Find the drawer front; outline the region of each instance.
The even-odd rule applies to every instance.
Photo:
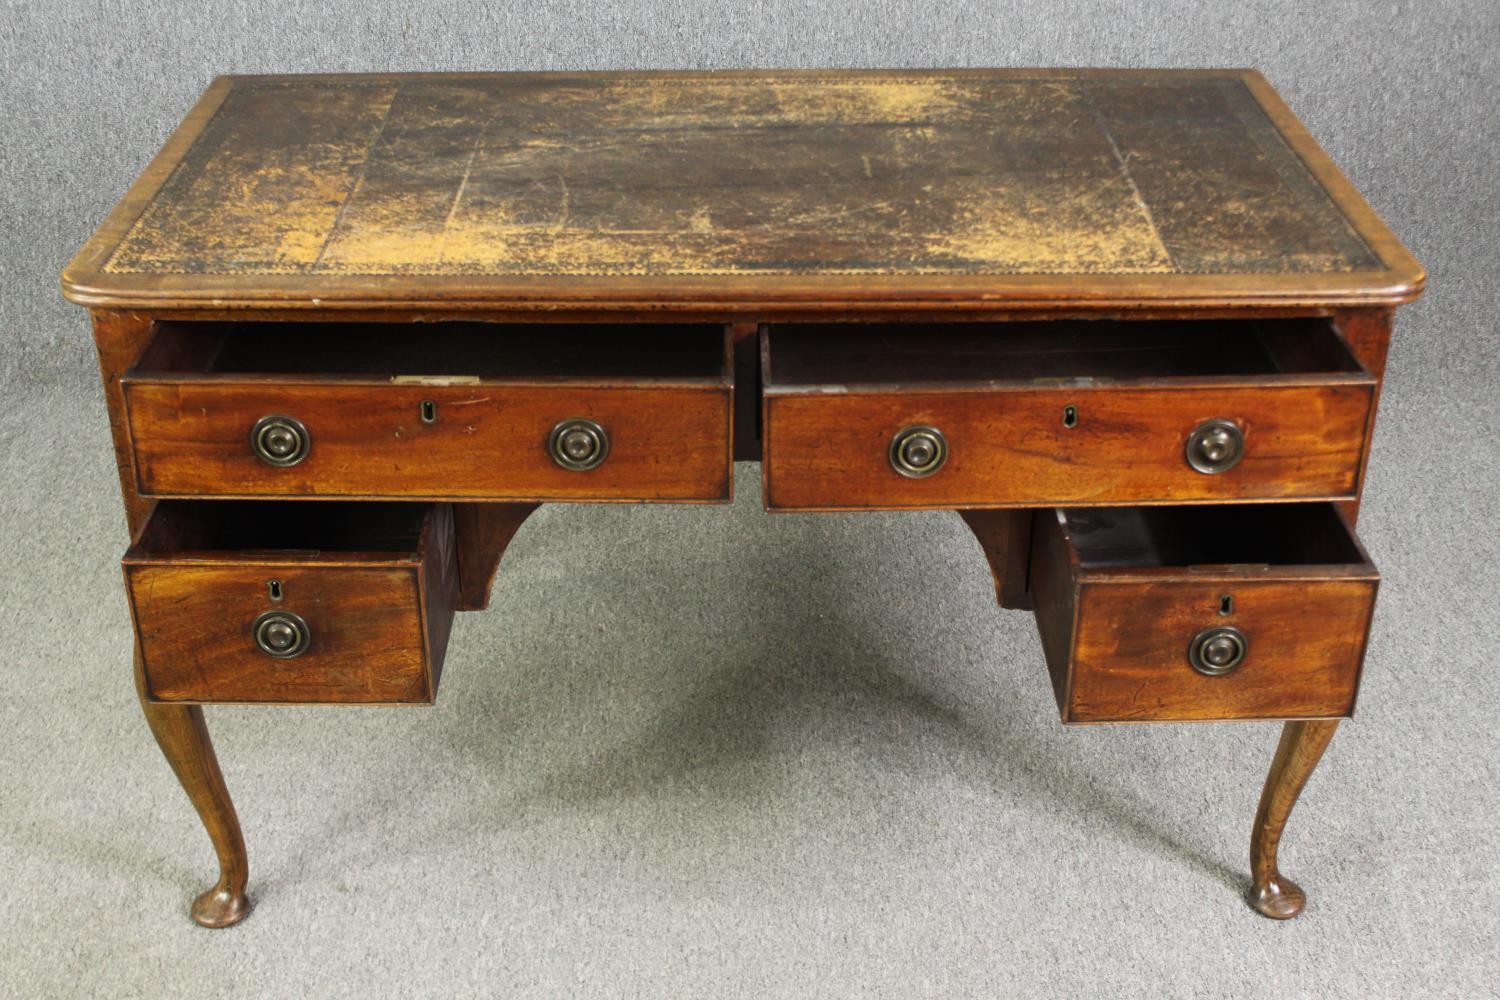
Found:
[[[1064,702],[1064,720],[1073,722],[1342,717],[1352,714],[1375,591],[1373,582],[1357,581],[1247,583],[1239,579],[1198,583],[1092,583],[1083,585],[1078,596],[1070,676]],[[1243,659],[1225,675],[1208,675],[1192,664],[1193,641],[1211,642],[1219,629],[1235,629],[1244,639]],[[1232,595],[1233,614],[1220,615],[1221,600]]]
[[[445,499],[632,501],[723,501],[729,499],[731,475],[730,390],[727,386],[631,387],[361,384],[228,384],[211,380],[128,380],[125,390],[139,489],[149,496],[395,497]],[[552,432],[560,423],[582,419],[598,424],[608,441],[604,459],[591,469],[564,468],[551,451]],[[272,465],[252,449],[252,430],[267,416],[291,416],[306,430],[306,454],[293,465]]]
[[[1353,712],[1379,577],[1337,515],[1325,505],[1273,505],[1269,508],[1244,508],[1256,517],[1224,518],[1208,532],[1218,534],[1217,549],[1271,547],[1281,563],[1221,565],[1153,565],[1123,533],[1088,540],[1090,528],[1049,511],[1036,515],[1031,557],[1030,588],[1053,689],[1065,722],[1178,721],[1346,717]],[[1143,538],[1149,552],[1189,558],[1201,543],[1190,536],[1205,529],[1205,519],[1171,519],[1178,511],[1156,507],[1163,516]],[[1339,564],[1316,564],[1338,554],[1353,559]],[[1079,553],[1079,532],[1093,550]],[[1303,552],[1305,565],[1290,564]]]
[[[125,572],[148,698],[167,702],[333,703],[432,703],[459,593],[450,507],[437,507],[421,552],[406,557],[392,553],[284,554],[269,552],[126,555]],[[261,641],[285,655],[272,655]]]
[[[939,391],[768,395],[765,410],[765,493],[769,509],[929,508],[1185,503],[1264,499],[1340,499],[1354,497],[1374,392],[1368,384],[1311,384],[1273,387],[1114,388],[1097,386]],[[1188,462],[1187,445],[1195,431],[1214,421],[1232,422],[1244,439],[1240,459],[1225,471],[1202,472]],[[915,478],[896,471],[891,442],[906,428],[936,428],[947,445],[946,461],[932,474]]]

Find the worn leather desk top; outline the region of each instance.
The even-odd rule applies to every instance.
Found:
[[[69,298],[90,305],[146,308],[433,305],[466,308],[716,309],[971,307],[1089,308],[1125,305],[1264,307],[1404,302],[1421,291],[1422,271],[1257,73],[1247,71],[770,72],[219,77],[167,146],[63,276]]]

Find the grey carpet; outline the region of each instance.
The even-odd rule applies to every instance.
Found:
[[[21,997],[314,996],[1495,996],[1500,970],[1497,816],[1497,432],[1497,13],[1492,3],[1133,4],[757,4],[428,4],[0,4],[0,339],[5,380],[0,485],[0,995]],[[187,922],[186,901],[211,879],[210,848],[141,721],[129,680],[129,632],[116,561],[124,544],[107,431],[83,314],[57,298],[55,275],[214,72],[426,68],[988,64],[1253,65],[1262,68],[1433,274],[1430,295],[1401,314],[1360,531],[1385,575],[1357,721],[1343,726],[1288,831],[1284,867],[1311,892],[1309,911],[1290,925],[1267,922],[1243,906],[1249,820],[1277,732],[1273,725],[1060,728],[1029,615],[997,611],[980,551],[953,514],[770,516],[760,512],[755,466],[740,466],[735,506],[721,508],[547,507],[524,528],[507,556],[490,613],[460,617],[436,709],[217,709],[208,713],[249,839],[256,913],[237,929],[211,934]]]

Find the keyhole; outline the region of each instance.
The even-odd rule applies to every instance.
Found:
[[[282,600],[283,596],[282,582],[276,579],[270,579],[267,584],[269,599],[274,602],[278,602]]]
[[[430,424],[435,423],[436,419],[436,405],[434,401],[430,400],[423,400],[420,405],[421,419],[423,423]]]
[[[1064,407],[1063,420],[1063,426],[1067,428],[1073,428],[1077,426],[1078,416],[1076,406],[1069,405]]]
[[[1232,614],[1234,609],[1234,603],[1233,596],[1227,594],[1220,597],[1219,606],[1219,614],[1222,616],[1228,616]]]

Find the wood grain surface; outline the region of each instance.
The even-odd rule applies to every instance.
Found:
[[[507,547],[520,527],[540,505],[532,503],[459,503],[453,505],[460,590],[459,610],[484,610],[489,606],[494,580]]]
[[[1058,505],[1351,498],[1356,491],[1376,383],[1325,321],[1069,322],[984,324],[770,325],[763,331],[764,495],[770,509],[1030,507]],[[1185,459],[1185,446],[1195,427],[1214,419],[1233,421],[1244,435],[1244,455],[1233,468],[1214,474],[1197,472]],[[893,468],[888,453],[892,438],[912,425],[937,428],[948,441],[949,459],[934,475],[906,479]]]
[[[1064,722],[1183,721],[1346,717],[1352,715],[1379,576],[1367,561],[1319,565],[1315,548],[1295,550],[1296,564],[1275,562],[1288,546],[1285,540],[1259,540],[1252,520],[1239,528],[1249,537],[1226,542],[1247,552],[1261,552],[1267,563],[1218,565],[1214,552],[1205,549],[1197,565],[1190,522],[1179,525],[1182,535],[1169,540],[1171,554],[1141,555],[1124,548],[1107,550],[1101,562],[1081,560],[1072,540],[1068,515],[1049,511],[1036,518],[1031,571],[1038,626]],[[1200,632],[1225,625],[1238,629],[1248,638],[1248,652],[1240,666],[1223,676],[1208,676],[1193,669],[1187,654],[1192,641]],[[1288,508],[1283,517],[1295,520],[1300,512]],[[1233,517],[1219,519],[1233,529]],[[1318,517],[1325,530],[1330,519]]]
[[[1372,389],[1366,386],[1226,387],[1139,389],[1075,388],[869,393],[829,396],[767,397],[764,472],[766,505],[772,509],[916,509],[1288,499],[1333,499],[1354,497]],[[1245,457],[1229,471],[1208,476],[1192,469],[1184,458],[1185,442],[1195,426],[1213,418],[1229,418],[1245,428]],[[904,426],[936,426],[948,439],[951,455],[940,471],[925,479],[908,479],[893,471],[887,454],[891,440]],[[1074,428],[1064,424],[1065,407],[1074,406],[1079,416]]]
[[[122,377],[139,492],[149,496],[387,497],[478,500],[723,501],[731,497],[732,347],[724,327],[680,324],[668,329],[477,324],[166,324],[136,367]],[[609,437],[609,453],[601,465],[585,472],[561,468],[548,449],[553,427],[575,417],[595,420]],[[250,430],[267,415],[288,415],[304,424],[311,442],[306,459],[283,468],[263,462],[250,447]]]
[[[285,548],[201,549],[193,546],[235,537],[232,527],[211,523],[222,515],[200,504],[184,515],[183,536],[165,541],[149,528],[124,559],[125,578],[142,654],[143,698],[166,702],[335,703],[429,703],[433,700],[459,591],[451,509],[445,505],[431,507],[409,551],[344,549],[331,530],[312,534],[325,548],[304,548],[307,539],[288,532]],[[312,638],[305,653],[290,659],[274,659],[256,648],[251,627],[261,613],[274,610],[292,612],[306,621]],[[278,581],[281,598],[269,597],[268,581]],[[300,515],[284,509],[283,523]]]
[[[1300,886],[1279,872],[1278,858],[1280,841],[1291,812],[1337,729],[1338,719],[1286,722],[1267,776],[1252,828],[1250,847],[1252,884],[1249,895],[1250,904],[1260,913],[1270,918],[1284,920],[1296,917],[1306,906],[1306,894]]]
[[[727,389],[697,388],[426,386],[379,384],[316,384],[303,379],[276,385],[134,382],[126,390],[141,493],[154,496],[379,496],[404,498],[583,501],[726,501],[730,496],[730,394]],[[561,420],[580,417],[597,421],[610,436],[610,453],[601,466],[582,472],[559,468],[548,451],[549,432]],[[251,452],[248,433],[259,417],[289,413],[307,426],[312,442],[307,459],[295,466],[281,469],[262,462]],[[427,425],[419,417],[423,400],[435,401],[440,419]]]

